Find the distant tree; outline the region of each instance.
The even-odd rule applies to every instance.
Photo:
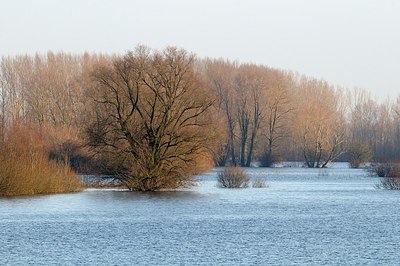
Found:
[[[25,64],[23,59],[16,60],[12,57],[4,57],[1,59],[0,72],[0,79],[1,101],[2,115],[3,113],[2,123],[10,125],[17,121],[21,120],[25,117],[26,111],[24,99],[24,91],[23,87],[21,83],[20,76],[24,74],[24,66]]]
[[[372,157],[371,149],[367,143],[359,141],[355,141],[350,144],[348,153],[349,155],[349,162],[351,167],[354,168],[359,168],[361,164],[371,161]]]
[[[94,73],[94,78],[98,89],[95,99],[97,111],[97,118],[88,128],[89,143],[98,153],[108,156],[109,161],[108,170],[131,190],[150,191],[168,188],[175,188],[190,184],[192,180],[192,175],[200,171],[198,163],[206,157],[206,150],[212,139],[208,115],[212,102],[206,89],[200,81],[194,70],[195,57],[182,50],[175,48],[168,48],[160,52],[152,51],[145,47],[139,47],[133,52],[129,52],[122,57],[118,57],[110,64],[99,66]]]
[[[291,75],[280,71],[271,69],[267,67],[251,64],[239,64],[221,60],[205,60],[206,69],[205,78],[209,83],[212,90],[216,92],[218,101],[218,107],[225,118],[227,141],[223,144],[223,149],[228,156],[221,157],[225,159],[229,157],[232,165],[239,165],[243,167],[249,167],[254,158],[262,151],[269,156],[276,151],[280,141],[288,136],[288,114],[294,108],[290,105],[291,83]],[[267,148],[262,148],[262,136],[268,139]],[[219,163],[219,165],[225,165],[225,160],[223,160],[223,164]]]
[[[267,141],[266,149],[264,151],[261,157],[261,166],[269,167],[276,162],[278,156],[276,151],[281,141],[288,138],[290,134],[289,120],[289,116],[294,109],[292,103],[291,78],[288,74],[286,77],[283,73],[276,73],[270,89],[267,94],[266,99],[265,124],[263,130],[263,135]]]
[[[267,86],[265,79],[263,68],[255,65],[241,65],[235,77],[234,87],[235,91],[235,111],[239,127],[239,148],[240,152],[239,156],[240,160],[240,166],[250,167],[254,154],[255,143],[257,139],[263,115],[265,97],[264,97]]]
[[[220,166],[224,166],[229,157],[230,158],[231,164],[235,166],[238,165],[237,156],[238,156],[236,146],[238,123],[235,111],[236,108],[235,103],[234,79],[238,68],[237,64],[228,61],[218,60],[205,60],[206,69],[204,75],[210,87],[215,93],[217,96],[217,102],[216,106],[224,118],[226,131],[226,142],[221,144],[221,160],[216,163]]]
[[[393,111],[393,131],[394,137],[393,135],[394,143],[394,147],[396,147],[395,152],[395,154],[396,158],[400,159],[400,96],[398,96],[393,106],[392,113]]]
[[[340,100],[340,95],[331,87],[325,82],[305,78],[300,81],[298,92],[298,102],[296,122],[296,133],[295,137],[299,148],[303,155],[307,166],[313,168],[321,168],[325,167],[331,162],[338,158],[344,151],[345,134],[346,130],[344,118],[344,114]]]
[[[370,147],[372,152],[372,156],[374,160],[400,159],[400,150],[399,146],[400,142],[399,111],[399,101],[386,100],[386,101],[380,103],[376,101],[366,91],[359,89],[351,91],[351,98],[349,124],[350,138],[354,141],[359,141],[367,143]]]

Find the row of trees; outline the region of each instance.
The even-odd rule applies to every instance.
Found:
[[[343,101],[342,91],[329,86],[326,82],[297,75],[293,73],[276,70],[263,66],[239,64],[218,60],[207,60],[202,62],[206,67],[207,71],[203,73],[211,88],[217,95],[218,102],[217,107],[225,121],[227,133],[226,144],[219,160],[219,165],[225,165],[227,158],[235,165],[250,166],[254,159],[260,160],[263,166],[270,166],[278,160],[295,160],[304,159],[308,167],[325,167],[330,162],[338,158],[344,151],[344,142],[346,138],[346,106]]]
[[[254,161],[259,161],[264,166],[269,166],[278,160],[289,160],[304,161],[308,167],[325,167],[331,162],[337,160],[349,160],[357,168],[362,161],[394,161],[400,159],[400,96],[395,101],[389,100],[382,102],[375,101],[369,93],[361,89],[351,90],[332,86],[324,81],[311,78],[294,73],[252,64],[240,64],[223,60],[202,60],[205,70],[203,74],[210,87],[217,95],[217,107],[226,127],[226,139],[224,148],[218,161],[219,165],[225,165],[227,159],[235,165],[248,166]]]
[[[170,47],[162,51],[156,51],[141,46],[123,56],[94,54],[73,55],[62,53],[44,55],[3,57],[0,64],[0,137],[5,140],[6,131],[15,124],[32,123],[42,127],[51,128],[49,138],[52,148],[49,157],[67,163],[81,171],[102,171],[116,176],[131,189],[149,190],[186,185],[190,180],[191,175],[213,165],[232,165],[249,166],[256,161],[266,167],[280,160],[304,161],[308,167],[325,167],[331,162],[338,159],[353,161],[355,166],[370,156],[375,160],[394,160],[400,157],[400,97],[396,101],[376,102],[364,89],[348,90],[331,86],[327,82],[303,76],[295,73],[253,64],[241,64],[220,59],[199,59],[184,50]]]

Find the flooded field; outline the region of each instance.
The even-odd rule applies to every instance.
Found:
[[[87,190],[82,193],[0,199],[0,265],[48,264],[79,265],[97,264],[114,265],[290,265],[297,264],[320,265],[324,264],[339,265],[359,264],[366,265],[396,265],[400,259],[398,248],[400,241],[400,193],[396,191],[380,190],[373,187],[380,180],[369,176],[365,171],[337,167],[330,169],[277,168],[273,169],[252,168],[247,170],[252,178],[265,177],[269,187],[232,190],[215,187],[218,168],[210,173],[200,176],[197,187],[178,191],[150,193],[134,193],[121,190]]]

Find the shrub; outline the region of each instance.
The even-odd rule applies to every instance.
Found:
[[[369,169],[370,172],[377,175],[379,177],[400,177],[400,166],[398,163],[390,162],[383,162],[379,163],[372,163]]]
[[[15,127],[9,131],[5,140],[0,146],[0,196],[12,196],[57,193],[70,192],[79,190],[81,185],[74,172],[70,170],[68,166],[49,160],[45,139],[38,129],[32,126]]]
[[[227,188],[247,188],[249,185],[249,178],[248,176],[242,168],[238,167],[227,167],[222,171],[218,173],[218,184],[220,187]]]
[[[399,163],[389,162],[386,162],[382,163],[375,163],[371,165],[371,167],[370,171],[381,177],[381,183],[376,185],[376,188],[385,189],[396,190],[400,190],[400,165]]]
[[[278,157],[268,153],[264,153],[260,158],[260,166],[263,167],[271,167],[276,163],[280,161]]]
[[[349,162],[351,167],[354,168],[359,168],[361,164],[368,162],[372,159],[372,153],[370,148],[368,144],[364,142],[359,141],[355,141],[350,145],[348,153],[349,155]]]
[[[381,183],[376,185],[376,188],[383,189],[396,190],[400,190],[400,178],[398,177],[385,177],[381,179]]]
[[[265,179],[263,178],[259,178],[255,179],[252,183],[252,187],[255,188],[264,188],[268,187],[268,186]]]

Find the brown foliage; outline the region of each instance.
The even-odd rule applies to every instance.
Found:
[[[48,145],[44,136],[37,127],[32,125],[26,126],[22,126],[14,125],[12,129],[7,131],[4,142],[0,144],[0,196],[6,196],[27,195],[57,193],[76,191],[80,189],[81,185],[76,176],[69,168],[68,166],[49,160],[48,155]]]
[[[215,122],[206,128],[212,133],[211,141],[201,147],[202,153],[212,153],[216,165],[236,165],[249,166],[255,158],[262,159],[264,165],[270,165],[277,158],[284,160],[305,160],[309,167],[323,167],[340,156],[347,141],[367,143],[371,149],[373,159],[386,158],[400,158],[400,98],[379,103],[360,88],[349,94],[344,109],[341,92],[323,81],[259,65],[238,63],[227,60],[198,60],[188,53],[184,55],[175,49],[175,56],[171,56],[174,49],[168,48],[163,51],[154,53],[144,46],[124,56],[113,56],[86,53],[79,55],[49,52],[45,54],[7,56],[0,59],[0,123],[5,129],[16,123],[36,123],[46,127],[50,124],[57,133],[50,146],[52,158],[69,164],[75,170],[82,172],[99,172],[99,167],[111,170],[119,167],[125,172],[125,154],[113,156],[111,144],[121,147],[123,140],[119,139],[117,143],[101,142],[113,133],[116,117],[128,118],[126,126],[137,136],[149,139],[155,137],[143,131],[153,127],[142,123],[151,120],[158,124],[162,108],[169,104],[163,100],[173,99],[167,94],[173,91],[165,88],[180,84],[179,88],[190,87],[190,91],[180,98],[178,105],[187,104],[189,100],[216,99],[215,104],[207,109],[202,119]],[[96,136],[92,134],[91,143],[97,142],[104,146],[102,154],[93,161],[89,152],[82,148],[83,139],[81,134],[90,123],[92,132],[105,133]],[[140,92],[139,102],[135,103],[135,92]],[[119,114],[115,105],[120,99]],[[132,116],[128,109],[134,105]],[[104,113],[115,115],[104,118]],[[118,89],[114,92],[108,83]],[[153,109],[155,112],[138,112]],[[130,143],[123,149],[129,149]]]

